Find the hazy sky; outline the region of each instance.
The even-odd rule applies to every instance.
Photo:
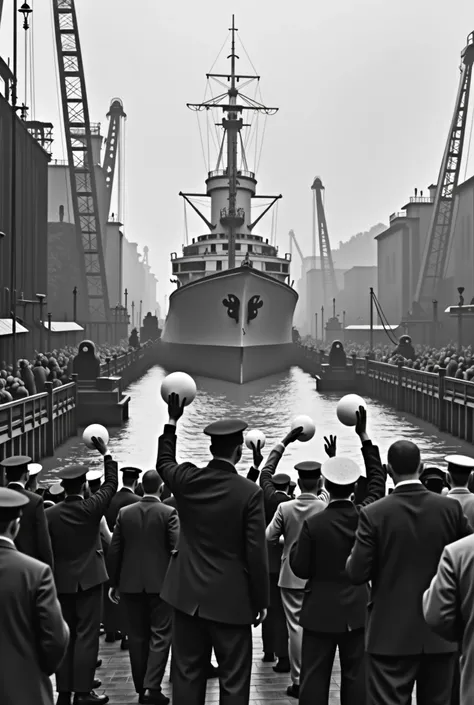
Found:
[[[112,97],[121,97],[128,117],[126,125],[126,235],[131,240],[149,246],[152,265],[159,279],[159,301],[171,290],[169,252],[180,251],[184,233],[183,204],[178,191],[204,192],[206,172],[196,119],[185,104],[203,99],[207,74],[227,34],[233,11],[242,41],[262,79],[261,86],[264,101],[281,109],[268,122],[258,177],[260,194],[283,193],[278,220],[278,242],[281,252],[288,251],[288,229],[293,228],[306,255],[311,251],[311,182],[319,174],[326,187],[326,209],[332,246],[380,221],[387,222],[390,213],[401,208],[416,187],[426,189],[437,177],[459,80],[460,53],[474,24],[472,0],[297,0],[241,0],[233,3],[222,0],[76,0],[92,121],[101,122],[106,135],[106,114]],[[50,0],[30,0],[34,10],[36,118],[55,123],[54,157],[62,157],[62,152]],[[0,36],[2,56],[8,56],[11,0],[5,0],[4,19]],[[192,234],[202,234],[206,229],[196,217],[188,218]],[[272,217],[266,216],[258,233],[269,236]],[[471,158],[467,175],[473,173]]]

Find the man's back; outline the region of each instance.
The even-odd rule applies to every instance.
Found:
[[[107,558],[107,565],[111,582],[119,587],[120,591],[126,593],[141,593],[160,594],[171,554],[175,550],[179,536],[179,522],[176,510],[164,504],[157,498],[145,496],[139,502],[123,508],[118,516]]]
[[[2,666],[0,670],[0,702],[4,705],[18,705],[22,704],[49,705],[53,702],[52,690],[49,677],[56,670],[66,651],[69,632],[62,618],[50,568],[42,563],[19,552],[5,541],[0,539],[0,653],[2,657]]]
[[[119,513],[121,509],[132,504],[134,504],[140,501],[140,497],[138,496],[129,488],[122,487],[112,498],[106,514],[106,520],[110,531],[113,531]]]
[[[18,535],[15,540],[15,544],[21,552],[45,563],[51,567],[53,566],[53,561],[51,544],[43,505],[43,500],[38,494],[28,491],[20,483],[12,482],[7,487],[28,497],[29,503],[25,506]]]
[[[361,510],[355,546],[347,566],[350,577],[357,584],[372,582],[371,601],[368,606],[369,614],[367,630],[367,652],[382,655],[401,655],[425,653],[438,653],[454,651],[457,646],[440,639],[428,628],[423,618],[422,607],[422,597],[436,571],[440,556],[446,545],[470,533],[469,526],[459,504],[429,491],[420,482],[396,486],[392,494]]]
[[[178,466],[174,474],[172,488],[179,514],[180,528],[179,548],[172,558],[161,596],[174,607],[188,614],[195,614],[197,610],[202,618],[232,624],[251,624],[261,606],[266,606],[267,592],[267,561],[264,537],[265,527],[262,491],[252,482],[238,475],[231,463],[215,459],[207,467],[198,468],[189,463]]]
[[[448,492],[447,497],[457,500],[461,504],[463,511],[467,518],[472,528],[474,529],[474,494],[470,492],[467,488],[453,488]]]

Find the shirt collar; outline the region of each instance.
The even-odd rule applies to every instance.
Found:
[[[13,485],[17,485],[25,489],[25,484],[23,482],[19,481],[13,481],[9,483],[8,482],[8,486]]]
[[[411,480],[401,481],[396,484],[395,487],[397,487],[414,484],[418,484],[418,485],[422,484],[421,481],[422,480],[416,479],[415,480]]]
[[[448,493],[449,495],[456,494],[471,494],[469,488],[465,487],[457,487],[450,489]]]
[[[10,537],[4,536],[0,536],[0,541],[4,541],[10,544],[14,547],[15,547],[15,543],[14,542]]]
[[[135,494],[134,492],[135,491],[130,488],[125,486],[122,486],[121,491],[127,491],[132,493]]]

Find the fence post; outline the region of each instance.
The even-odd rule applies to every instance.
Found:
[[[78,416],[77,412],[78,406],[78,391],[77,380],[78,376],[77,373],[72,373],[71,380],[74,384],[74,408],[72,417],[71,430],[73,430],[75,435],[77,435],[78,424],[77,422]]]
[[[446,368],[440,367],[438,372],[439,376],[438,381],[438,427],[440,431],[444,431],[446,427],[445,390],[445,386]]]
[[[398,378],[396,390],[396,408],[399,412],[404,410],[404,400],[403,377],[403,362],[398,362],[398,371],[397,378]]]
[[[52,382],[45,382],[45,390],[47,393],[47,400],[48,420],[46,430],[46,456],[50,457],[54,455],[55,443],[54,413],[54,408],[53,387]]]

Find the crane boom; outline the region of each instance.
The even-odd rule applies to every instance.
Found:
[[[448,254],[455,207],[455,192],[458,185],[463,149],[468,109],[472,70],[474,59],[474,32],[468,36],[466,46],[461,55],[462,60],[461,77],[453,116],[438,179],[431,220],[415,294],[414,307],[426,312],[426,306],[431,304],[433,298],[438,298],[440,285],[444,277],[448,261]]]
[[[316,177],[311,188],[314,192],[314,196],[317,216],[321,264],[321,268],[323,277],[323,288],[324,304],[327,305],[330,299],[337,296],[338,290],[329,239],[325,212],[322,197],[322,193],[324,187],[320,178]]]
[[[75,220],[78,249],[82,256],[83,283],[87,298],[89,323],[111,323],[111,314],[109,304],[103,251],[96,182],[93,159],[91,128],[77,19],[74,0],[52,0],[56,42],[61,90],[63,115],[69,167],[71,196]]]
[[[290,251],[291,249],[291,243],[293,242],[301,259],[303,265],[304,260],[304,257],[301,249],[297,241],[295,234],[293,230],[289,230],[290,244]]]
[[[110,109],[108,113],[109,123],[108,133],[106,141],[106,148],[104,157],[103,168],[105,174],[106,192],[105,211],[107,218],[109,215],[114,179],[117,154],[119,149],[121,121],[126,115],[123,109],[123,104],[120,99],[116,98],[111,101]]]

